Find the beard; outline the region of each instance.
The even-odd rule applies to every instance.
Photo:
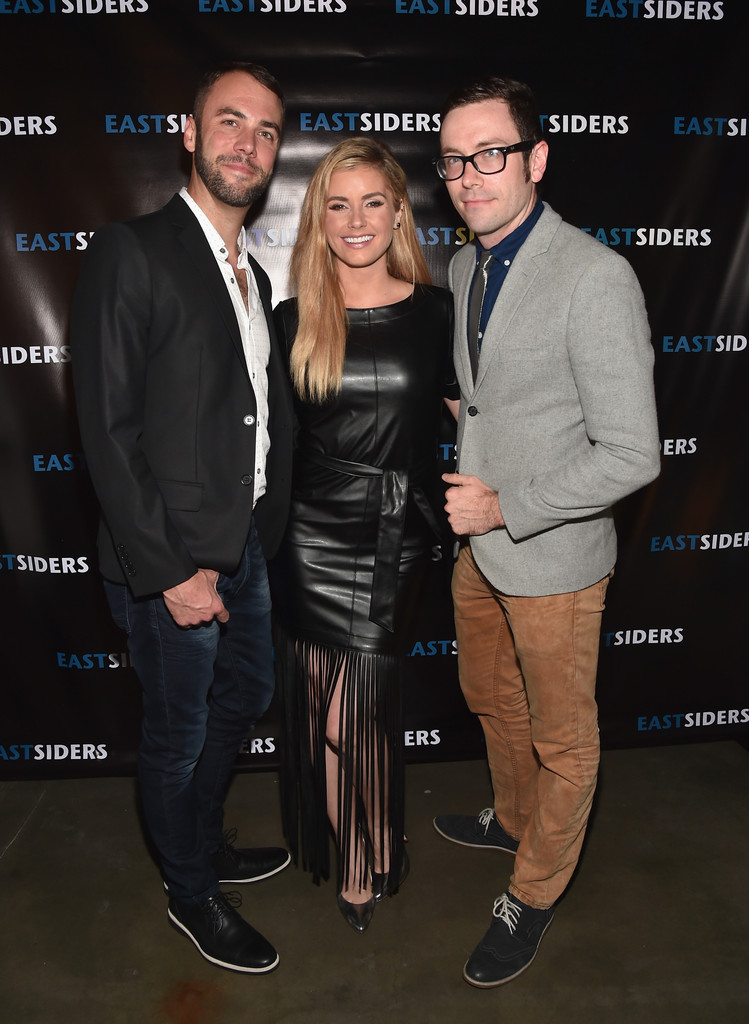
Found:
[[[237,157],[219,157],[210,165],[203,152],[199,132],[194,156],[196,171],[210,193],[219,201],[229,206],[238,208],[249,207],[261,197],[268,188],[270,173],[264,171],[256,164],[246,158],[242,158],[242,162],[256,173],[256,177],[250,181],[233,184],[226,180],[221,172],[220,166],[222,162],[237,162]]]

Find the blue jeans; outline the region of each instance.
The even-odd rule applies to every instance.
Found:
[[[218,880],[210,860],[221,844],[225,795],[240,745],[269,705],[274,689],[269,590],[266,565],[253,524],[246,548],[237,570],[230,576],[219,575],[217,589],[231,617],[225,625],[214,622],[188,630],[177,626],[160,595],[135,599],[127,586],[103,581],[115,622],[127,633],[131,660],[142,686],[143,717],[138,769],[144,818],[161,860],[162,872],[172,895],[181,900],[200,899],[218,892]]]

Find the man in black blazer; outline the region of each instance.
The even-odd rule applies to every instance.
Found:
[[[169,899],[168,916],[210,962],[245,973],[266,973],[278,964],[276,949],[226,902],[218,883],[255,881],[278,872],[290,862],[286,849],[234,849],[223,837],[223,801],[239,746],[268,706],[274,687],[266,558],[274,553],[284,528],[288,502],[291,453],[291,400],[273,329],[270,281],[247,252],[243,222],[252,203],[264,193],[275,161],[283,120],[283,98],[277,81],[260,65],[232,64],[204,77],[183,137],[193,160],[189,184],[159,212],[97,230],[86,254],[74,300],[71,327],[75,388],[82,439],[102,512],[99,540],[100,566],[114,619],[125,631],[143,693],[143,725],[138,767],[144,815],[159,856]]]

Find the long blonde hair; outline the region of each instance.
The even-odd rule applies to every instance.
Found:
[[[356,137],[339,142],[323,159],[314,171],[303,202],[298,233],[291,260],[290,278],[297,294],[299,325],[290,356],[291,377],[296,391],[301,397],[316,402],[322,402],[340,393],[344,360],[348,319],[336,269],[336,260],[327,242],[324,221],[331,176],[338,170],[349,170],[361,165],[372,166],[383,174],[396,208],[402,204],[400,225],[387,252],[387,270],[392,277],[412,283],[432,283],[415,231],[413,213],[408,197],[405,173],[387,146],[373,139]]]

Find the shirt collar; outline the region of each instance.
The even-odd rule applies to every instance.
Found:
[[[220,260],[228,260],[228,253],[225,243],[209,219],[200,207],[190,195],[187,188],[183,186],[179,193],[197,219],[216,258]],[[239,265],[248,265],[246,246],[246,231],[242,225],[237,240],[239,255]]]
[[[498,243],[489,249],[497,262],[511,262],[529,235],[543,211],[543,202],[538,198],[530,213],[520,225]],[[482,247],[477,238],[475,242],[477,251],[477,263]]]

